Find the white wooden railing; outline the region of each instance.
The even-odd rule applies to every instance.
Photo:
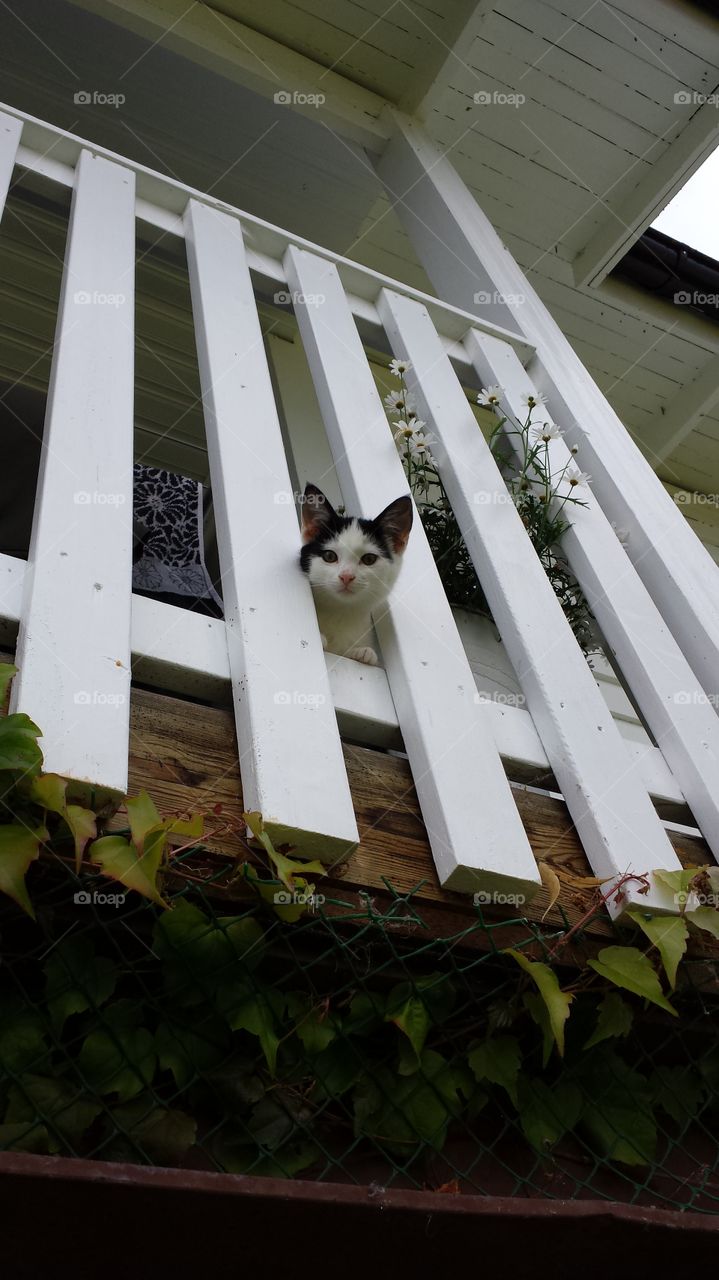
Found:
[[[339,733],[373,744],[405,747],[441,883],[454,889],[535,892],[540,877],[504,771],[508,762],[553,773],[596,875],[610,877],[680,866],[653,801],[687,804],[714,854],[719,854],[719,721],[713,704],[594,496],[573,514],[565,550],[658,748],[623,739],[544,574],[465,395],[458,371],[504,386],[507,406],[517,411],[534,353],[526,339],[370,271],[6,107],[0,116],[0,209],[17,166],[74,191],[29,562],[0,557],[0,624],[19,624],[13,705],[41,723],[46,767],[99,788],[122,792],[127,782],[131,670],[141,664],[142,682],[209,697],[232,685],[245,804],[262,812],[271,833],[332,864],[359,840]],[[294,506],[276,499],[293,485],[260,329],[256,294],[289,288],[337,477],[348,509],[372,514],[408,488],[359,332],[411,361],[411,380],[434,435],[440,472],[529,709],[479,699],[473,673],[419,520],[412,533],[399,583],[378,626],[383,670],[324,656],[309,587],[297,568],[298,528]],[[135,221],[186,241],[226,616],[222,622],[132,595],[131,558]],[[672,910],[672,899],[654,883],[648,898],[628,886],[627,899]],[[551,445],[557,473],[567,461],[565,444]],[[85,297],[123,299],[116,305],[86,306]]]

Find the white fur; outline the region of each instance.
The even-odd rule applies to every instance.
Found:
[[[380,554],[377,544],[354,522],[325,544],[323,549],[335,551],[339,560],[327,564],[319,555],[312,558],[309,573],[325,650],[376,666],[378,659],[372,646],[373,634],[372,613],[378,614],[397,578],[401,565],[401,555],[390,561]],[[369,566],[361,564],[361,556],[367,553],[379,555],[376,562]],[[340,574],[352,573],[355,579],[346,590]]]

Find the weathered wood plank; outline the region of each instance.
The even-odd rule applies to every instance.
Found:
[[[206,841],[208,848],[235,858],[248,856],[241,836],[243,803],[232,712],[228,709],[202,707],[157,693],[134,689],[131,703],[130,788],[133,792],[147,786],[162,812],[171,813],[223,807],[214,820],[218,834]],[[360,836],[359,846],[342,865],[332,869],[324,883],[340,898],[343,890],[387,892],[387,881],[402,894],[421,884],[417,901],[466,918],[474,911],[470,897],[440,888],[408,761],[379,751],[345,745],[344,751]],[[565,803],[545,794],[514,787],[513,793],[527,836],[537,859],[548,861],[563,879],[563,890],[557,907],[547,917],[548,926],[577,922],[592,905],[593,888],[572,883],[592,874]],[[706,845],[693,837],[671,834],[672,843],[684,865],[702,865],[711,859]],[[486,909],[497,916],[522,914],[533,920],[541,919],[548,899],[542,890],[535,899],[519,906],[497,904]]]

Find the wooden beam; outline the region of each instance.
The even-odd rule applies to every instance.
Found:
[[[652,425],[650,438],[643,436],[638,437],[638,442],[655,471],[693,431],[703,416],[711,411],[719,402],[719,356],[713,356],[702,368],[697,378],[683,388],[664,406],[659,420]]]
[[[130,789],[134,792],[145,786],[164,813],[211,809],[221,803],[224,829],[207,842],[209,848],[230,858],[247,857],[241,818],[243,803],[233,716],[230,709],[210,708],[134,688],[131,701]],[[387,892],[387,880],[398,893],[407,893],[418,886],[417,902],[443,908],[466,921],[474,909],[471,897],[440,888],[408,761],[384,752],[345,744],[344,753],[360,835],[360,844],[342,865],[330,869],[321,891],[340,898],[347,891]],[[517,786],[513,793],[527,837],[538,860],[548,861],[558,874],[563,886],[559,902],[546,918],[547,926],[562,926],[564,916],[572,925],[589,909],[594,891],[591,885],[577,883],[592,874],[564,801]],[[515,904],[498,902],[488,905],[488,915],[499,919],[520,914],[539,922],[548,902],[543,889],[533,900]],[[699,866],[712,860],[703,841],[670,831],[670,838],[682,864]]]
[[[599,284],[714,149],[719,141],[719,112],[715,104],[707,102],[700,106],[679,134],[653,163],[648,173],[637,184],[616,211],[607,209],[606,219],[572,263],[576,286]]]
[[[126,28],[220,75],[315,121],[321,121],[334,131],[372,151],[381,151],[388,137],[387,125],[379,119],[385,99],[299,53],[203,3],[188,4],[188,0],[69,0],[72,4]]]
[[[550,397],[557,420],[565,429],[568,441],[580,448],[582,465],[591,474],[594,493],[611,522],[630,531],[626,550],[708,694],[719,691],[719,569],[670,498],[549,311],[450,162],[442,156],[421,127],[392,110],[397,133],[377,167],[390,192],[404,192],[395,205],[427,273],[444,296],[469,309],[479,281],[505,298],[509,323],[513,318],[538,352],[527,368],[539,389]]]
[[[472,10],[451,45],[444,45],[438,49],[438,58],[432,78],[420,85],[414,85],[402,98],[398,104],[402,110],[425,121],[440,103],[448,87],[453,81],[459,68],[465,69],[475,39],[480,33],[488,17],[494,12],[495,6],[494,0],[476,0]],[[478,88],[481,87],[481,76],[477,73]]]

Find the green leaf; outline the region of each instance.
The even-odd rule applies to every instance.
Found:
[[[161,1069],[171,1071],[178,1089],[185,1090],[198,1075],[203,1076],[220,1066],[228,1056],[230,1049],[228,1030],[223,1020],[212,1012],[204,1013],[197,1015],[197,1021],[190,1027],[174,1021],[161,1022],[155,1035],[155,1046]]]
[[[38,1013],[30,1007],[14,1000],[5,1000],[0,1007],[0,1068],[15,1075],[32,1069],[37,1072],[43,1060],[49,1056],[49,1047],[42,1021]]]
[[[522,998],[523,1004],[542,1033],[543,1043],[542,1066],[547,1067],[555,1042],[547,1007],[541,996],[535,992],[524,992]]]
[[[212,1002],[220,1013],[236,1001],[236,988],[262,960],[264,932],[261,926],[252,916],[234,917],[220,917],[212,921],[191,903],[182,900],[157,920],[153,933],[154,951],[162,959],[165,989],[175,1002],[184,1005],[202,1001]]]
[[[311,1095],[314,1101],[320,1101],[327,1097],[335,1099],[340,1097],[356,1083],[365,1068],[363,1058],[355,1053],[345,1039],[335,1041],[319,1054],[313,1065],[313,1072],[315,1083]]]
[[[300,992],[288,993],[287,1002],[288,1012],[295,1022],[296,1032],[306,1051],[310,1054],[315,1055],[325,1049],[337,1035],[337,1028],[324,1003],[315,1001],[310,995]]]
[[[41,1141],[37,1129],[49,1131],[49,1148],[51,1152],[60,1151],[65,1142],[71,1154],[77,1154],[83,1135],[103,1109],[101,1104],[83,1096],[81,1090],[65,1081],[32,1075],[24,1075],[10,1087],[5,1122],[11,1124],[37,1122],[37,1126],[32,1132],[32,1141]]]
[[[104,874],[122,883],[128,888],[136,891],[163,907],[169,906],[162,898],[156,885],[156,879],[164,846],[165,833],[161,832],[159,839],[153,841],[145,856],[139,856],[136,848],[123,837],[118,835],[105,836],[94,841],[90,847],[89,854],[91,861],[100,865]]]
[[[295,887],[294,881],[297,876],[304,876],[308,873],[326,874],[326,867],[318,861],[309,861],[303,862],[291,859],[279,853],[275,850],[269,835],[265,832],[261,814],[256,812],[247,812],[242,815],[250,830],[257,840],[262,844],[269,856],[278,877],[289,891],[293,891]]]
[[[719,939],[719,912],[715,907],[709,906],[702,906],[694,910],[686,913],[685,918],[692,924],[709,933],[715,938]]]
[[[254,1108],[248,1123],[248,1129],[257,1143],[271,1151],[281,1147],[292,1135],[298,1122],[298,1109],[292,1106],[289,1098],[281,1095],[282,1101],[274,1097],[264,1097]]]
[[[564,1025],[568,1017],[573,996],[562,992],[556,974],[547,964],[531,961],[519,951],[508,948],[505,953],[513,957],[517,962],[533,980],[546,1007],[552,1034],[560,1056],[564,1055]]]
[[[633,1011],[617,992],[607,992],[599,1005],[597,1025],[593,1033],[584,1045],[584,1049],[588,1050],[606,1039],[613,1037],[623,1037],[627,1035],[631,1028],[633,1020]]]
[[[651,1109],[651,1097],[647,1081],[642,1075],[628,1067],[614,1052],[604,1048],[594,1051],[578,1064],[574,1073],[575,1080],[582,1086],[584,1098],[580,1123],[587,1133],[594,1147],[603,1157],[630,1165],[648,1164],[654,1157],[657,1136],[656,1125]]]
[[[505,1089],[514,1105],[517,1106],[517,1083],[521,1062],[521,1052],[518,1040],[513,1036],[506,1035],[489,1038],[470,1052],[467,1060],[476,1080],[480,1083],[486,1081],[499,1085]]]
[[[635,948],[624,946],[612,946],[602,950],[596,960],[589,960],[588,965],[605,978],[620,987],[649,1000],[674,1016],[678,1016],[677,1012],[663,994],[657,974],[647,956]]]
[[[144,1011],[140,1003],[124,1000],[106,1009],[103,1017],[104,1027],[91,1033],[85,1040],[78,1056],[78,1065],[84,1078],[94,1092],[101,1095],[116,1093],[120,1102],[128,1101],[150,1085],[156,1068],[156,1056],[153,1036],[146,1028],[136,1026],[136,1021],[143,1016]]]
[[[407,1037],[419,1061],[425,1041],[431,1025],[430,1019],[424,1003],[420,998],[411,997],[399,1006],[393,1004],[391,996],[384,1020],[394,1023]]]
[[[176,1164],[193,1145],[196,1139],[197,1124],[193,1118],[178,1109],[155,1106],[152,1098],[141,1098],[114,1108],[111,1117],[127,1135],[127,1139],[142,1156],[157,1164]]]
[[[162,820],[154,802],[144,789],[135,797],[127,797],[126,805],[132,840],[139,854],[143,854],[145,837],[151,831],[161,825]]]
[[[662,1066],[654,1070],[649,1079],[649,1089],[651,1098],[654,1104],[659,1106],[680,1125],[685,1125],[697,1116],[704,1098],[705,1086],[701,1078],[689,1068],[678,1066],[672,1067]]]
[[[20,771],[23,776],[33,775],[39,772],[44,757],[38,743],[42,730],[22,712],[0,718],[0,770]]]
[[[271,1155],[266,1155],[259,1151],[255,1143],[248,1143],[246,1129],[234,1132],[225,1125],[213,1143],[213,1155],[218,1164],[228,1173],[239,1174],[248,1174],[259,1177],[286,1178],[293,1177],[315,1162],[320,1154],[319,1148],[312,1142],[303,1140],[289,1141]]]
[[[386,1003],[384,998],[380,993],[358,993],[350,1002],[349,1011],[343,1023],[343,1030],[346,1035],[353,1035],[366,1036],[378,1031],[384,1019],[386,1008]]]
[[[654,879],[661,885],[670,890],[673,895],[686,895],[690,885],[700,868],[688,868],[674,871],[658,870],[653,872]]]
[[[25,1122],[9,1123],[0,1124],[0,1151],[19,1151],[37,1154],[48,1154],[50,1140],[48,1132],[45,1126]]]
[[[41,827],[31,830],[23,824],[12,822],[0,826],[0,891],[8,895],[34,920],[35,915],[25,882],[25,876],[31,863],[38,858],[42,841],[47,838],[47,831]]]
[[[470,1073],[449,1065],[439,1054],[427,1049],[422,1055],[419,1072],[409,1077],[397,1077],[384,1066],[366,1071],[360,1079],[354,1094],[355,1135],[365,1134],[393,1150],[406,1154],[421,1141],[439,1149],[443,1146],[450,1119],[462,1111],[461,1095],[466,1099],[472,1096],[473,1082]]]
[[[268,989],[248,994],[238,1002],[234,1008],[226,1013],[228,1023],[232,1030],[245,1030],[258,1037],[271,1075],[275,1076],[277,1055],[280,1039],[278,1024],[284,1011],[285,998],[280,992]]]
[[[543,1080],[520,1076],[518,1083],[518,1110],[523,1131],[532,1145],[543,1152],[549,1149],[577,1124],[582,1108],[582,1095],[580,1089],[570,1081],[561,1079],[550,1088]]]
[[[95,838],[97,833],[97,824],[96,815],[90,810],[76,804],[68,805],[66,796],[68,781],[56,774],[44,774],[34,780],[30,789],[31,798],[45,809],[62,816],[74,838],[76,861],[76,871],[80,871],[84,850],[88,841]]]
[[[46,996],[48,1012],[55,1032],[61,1033],[68,1015],[83,1012],[92,1007],[100,1007],[107,1001],[114,991],[118,975],[113,962],[104,956],[96,956],[93,944],[86,936],[65,938],[52,949],[43,968],[46,978]]]
[[[8,663],[2,663],[0,666],[0,707],[4,705],[7,695],[10,683],[19,670],[14,664]]]
[[[631,911],[626,914],[639,926],[652,943],[659,950],[663,966],[673,991],[676,984],[676,976],[678,965],[686,950],[688,935],[688,930],[685,920],[680,916],[650,916],[640,911]]]

